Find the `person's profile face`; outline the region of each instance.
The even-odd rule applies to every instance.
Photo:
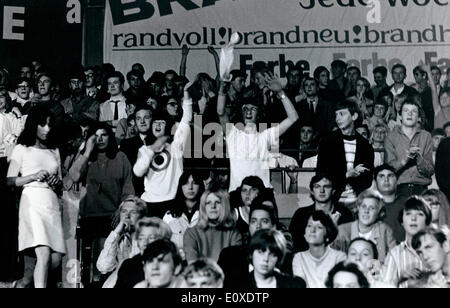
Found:
[[[349,69],[347,75],[348,75],[348,79],[353,82],[356,82],[357,78],[361,77],[360,76],[359,72],[357,71],[359,70],[353,69]]]
[[[115,96],[120,94],[121,92],[122,94],[123,86],[119,77],[112,77],[107,80],[108,90],[108,92],[111,96]]]
[[[395,193],[397,186],[397,178],[395,174],[395,173],[390,170],[382,170],[377,174],[376,178],[376,182],[377,190],[381,193],[387,195],[385,194],[390,194]]]
[[[364,241],[356,240],[358,241],[353,242],[351,246],[348,249],[347,258],[347,262],[350,262],[356,264],[360,270],[364,273],[368,273],[371,262],[374,258],[374,252],[372,246],[368,243]]]
[[[379,205],[377,200],[373,198],[367,198],[362,201],[362,202],[358,207],[358,220],[361,225],[366,226],[372,226],[377,220],[380,209]]]
[[[440,202],[437,196],[433,195],[429,195],[424,197],[425,201],[427,201],[431,209],[432,217],[432,222],[440,223],[439,222],[440,210],[441,206]]]
[[[333,288],[361,288],[358,281],[358,277],[353,273],[345,271],[341,271],[337,273],[336,273],[333,279]]]
[[[184,197],[188,200],[195,200],[197,197],[200,187],[200,185],[196,183],[195,182],[193,177],[194,176],[190,175],[186,183],[183,186],[182,184],[182,189]]]
[[[252,263],[255,272],[265,277],[268,276],[272,275],[275,268],[278,260],[278,256],[267,248],[265,250],[261,249],[254,250],[252,254]]]
[[[434,236],[429,234],[424,234],[426,235],[421,236],[420,241],[421,245],[416,251],[421,259],[425,265],[431,272],[435,273],[442,269],[446,263],[447,255],[449,251],[448,245],[442,245],[438,242]]]
[[[403,222],[402,224],[404,228],[406,233],[411,236],[413,236],[426,228],[426,216],[424,212],[422,211],[416,210],[410,209],[412,210],[404,210],[403,215]]]
[[[437,151],[438,148],[443,139],[445,139],[445,136],[443,135],[436,135],[432,137],[433,147],[433,151]]]
[[[48,137],[51,130],[50,119],[51,118],[47,118],[46,123],[42,124],[44,125],[39,124],[37,127],[36,136],[40,141],[44,141],[48,140]]]
[[[261,72],[257,72],[255,75],[255,84],[259,87],[257,88],[262,89],[267,86],[266,79],[264,75]]]
[[[261,230],[272,229],[274,226],[271,219],[270,215],[267,211],[260,209],[258,209],[253,211],[251,216],[249,220],[249,231],[251,236],[253,236],[257,231]]]
[[[171,283],[174,277],[175,269],[175,265],[171,254],[160,254],[160,255],[145,263],[144,268],[144,273],[147,281],[152,288],[164,288],[170,286]]]
[[[336,120],[336,124],[338,125],[339,129],[343,130],[347,129],[353,124],[356,119],[356,114],[352,116],[351,112],[347,109],[340,109],[342,110],[338,110],[335,112]]]
[[[231,82],[232,86],[237,93],[241,93],[243,90],[245,86],[245,79],[242,77],[237,77]]]

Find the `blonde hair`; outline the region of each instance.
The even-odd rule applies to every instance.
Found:
[[[161,219],[157,217],[143,217],[145,218],[141,218],[136,224],[136,227],[135,238],[138,239],[141,232],[143,228],[148,227],[153,227],[157,229],[158,231],[157,233],[160,239],[165,239],[170,240],[172,235],[172,232],[168,224]]]
[[[363,203],[365,199],[372,199],[376,200],[378,208],[378,214],[377,221],[382,221],[386,216],[386,210],[384,206],[384,200],[382,195],[376,190],[371,189],[367,189],[359,194],[357,199],[356,202],[356,207],[359,208]]]
[[[147,215],[148,211],[146,202],[141,199],[138,197],[133,195],[129,195],[122,201],[115,213],[112,221],[112,225],[113,229],[116,228],[120,221],[120,213],[123,206],[127,203],[133,203],[136,207],[139,212],[141,218]]]
[[[201,197],[200,202],[199,220],[198,225],[200,228],[207,229],[210,225],[209,220],[206,213],[206,202],[209,195],[212,194],[216,195],[221,201],[221,206],[219,210],[219,215],[218,222],[216,227],[223,229],[230,229],[234,227],[236,223],[234,216],[231,211],[229,193],[225,190],[218,187],[210,188],[203,193]]]

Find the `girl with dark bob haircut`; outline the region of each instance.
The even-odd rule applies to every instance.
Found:
[[[49,118],[49,126],[54,129],[55,125],[55,120],[53,114],[46,108],[37,106],[39,107],[33,107],[30,111],[23,131],[19,137],[17,143],[23,145],[27,147],[34,146],[36,141],[36,134],[38,125],[44,126]],[[47,140],[45,140],[45,144],[48,149],[55,149],[56,147],[54,130],[50,130]]]
[[[353,274],[356,276],[359,289],[360,288],[370,288],[370,285],[367,279],[363,273],[359,270],[357,265],[353,263],[340,262],[330,271],[327,280],[325,284],[327,288],[336,288],[334,280],[336,275],[341,272],[345,272]],[[349,286],[346,287],[349,288]],[[355,287],[354,285],[353,288]]]

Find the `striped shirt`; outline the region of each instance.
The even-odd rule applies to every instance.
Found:
[[[349,171],[353,169],[354,167],[354,163],[356,152],[356,148],[357,144],[356,139],[352,140],[348,140],[344,138],[344,143],[345,153],[347,165],[347,171]]]
[[[426,269],[420,258],[414,249],[408,246],[407,242],[404,241],[395,247],[388,253],[382,273],[382,277],[384,282],[389,283],[396,285],[400,282],[400,280],[405,274],[407,272],[415,268],[419,269],[422,271]],[[400,284],[400,287],[404,287],[404,284]]]

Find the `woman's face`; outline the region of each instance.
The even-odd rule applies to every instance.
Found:
[[[254,269],[254,271],[260,275],[265,276],[270,276],[272,275],[277,263],[278,259],[277,255],[272,252],[268,249],[267,248],[264,250],[260,249],[256,250],[253,251],[252,258],[252,262]]]
[[[157,228],[152,226],[146,226],[148,227],[143,227],[140,231],[137,241],[138,246],[142,254],[148,245],[160,238],[162,236],[160,236]]]
[[[195,182],[193,177],[191,174],[188,179],[186,183],[183,186],[182,184],[182,189],[184,197],[188,200],[195,200],[196,196],[197,197],[200,187],[200,185],[196,183]]]
[[[125,222],[128,226],[132,226],[134,227],[138,219],[141,217],[139,209],[134,202],[127,202],[121,207],[120,214],[120,220],[121,222]]]
[[[250,206],[252,202],[259,194],[260,193],[258,188],[254,187],[244,184],[241,189],[241,197],[242,201],[245,206]]]
[[[220,213],[222,205],[221,200],[216,194],[212,193],[210,193],[206,199],[206,203],[205,207],[206,215],[209,221],[212,222],[217,222],[220,216]]]
[[[152,124],[152,131],[153,135],[157,138],[164,136],[165,132],[166,125],[166,121],[164,120],[154,120]]]
[[[361,80],[358,80],[356,83],[356,89],[357,93],[362,94],[363,94],[368,90],[365,83]]]
[[[374,254],[372,246],[368,243],[364,241],[356,241],[348,248],[347,261],[356,264],[360,270],[364,273],[368,273],[372,260],[374,260]]]
[[[380,208],[379,207],[377,200],[372,198],[366,198],[358,208],[358,219],[360,224],[364,226],[370,226],[374,224],[377,220]]]
[[[46,141],[51,130],[50,123],[50,118],[47,118],[45,125],[42,125],[38,124],[37,128],[36,137],[41,141]]]
[[[350,272],[343,271],[339,271],[341,272],[336,273],[333,280],[333,288],[361,288],[358,281],[358,277],[354,274]]]
[[[170,99],[167,104],[167,108],[166,106],[167,112],[168,114],[174,117],[178,116],[179,112],[179,106],[176,100],[177,99]]]
[[[101,151],[105,151],[107,148],[109,144],[109,137],[108,132],[104,129],[98,129],[95,134],[96,138],[96,145],[98,150]]]
[[[436,196],[432,195],[428,196],[425,196],[424,198],[429,204],[431,209],[432,217],[432,222],[437,222],[439,221],[440,207],[441,205],[438,198]]]
[[[384,143],[386,135],[387,135],[386,129],[382,128],[375,128],[373,135],[373,139],[375,142]]]
[[[322,224],[320,221],[314,221],[311,216],[308,221],[308,223],[305,230],[305,238],[307,243],[311,245],[320,245],[325,244],[326,232],[326,228]]]
[[[249,231],[251,236],[252,236],[259,230],[272,229],[274,226],[271,219],[270,214],[266,211],[261,209],[257,209],[253,211],[249,221]]]
[[[327,71],[322,71],[319,75],[319,82],[320,86],[324,87],[328,86],[330,75],[331,74]]]

